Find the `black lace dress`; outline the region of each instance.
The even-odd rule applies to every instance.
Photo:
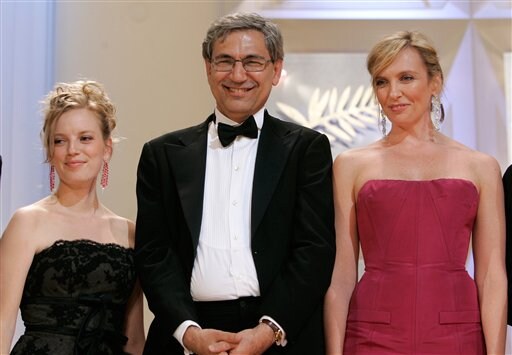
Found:
[[[127,340],[123,335],[126,304],[132,292],[136,280],[133,253],[133,249],[127,249],[115,244],[102,244],[86,240],[59,241],[35,256],[27,277],[20,307],[22,316],[26,329],[12,350],[11,354],[50,355],[73,355],[124,354],[123,347]]]

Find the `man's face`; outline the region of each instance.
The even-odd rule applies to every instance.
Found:
[[[255,72],[247,72],[241,62],[236,62],[232,70],[228,72],[216,71],[208,60],[204,60],[209,84],[213,95],[216,101],[217,109],[230,119],[237,122],[242,122],[249,116],[260,110],[265,104],[270,94],[273,85],[278,85],[282,68],[282,60],[278,60],[274,63],[269,62],[263,71]],[[265,44],[263,33],[255,30],[242,30],[230,33],[223,39],[218,40],[213,44],[212,61],[219,59],[232,58],[236,60],[241,60],[253,57],[267,60],[271,59]]]

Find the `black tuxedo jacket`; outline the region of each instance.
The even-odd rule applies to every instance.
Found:
[[[332,159],[328,138],[316,131],[276,119],[265,112],[264,123],[260,133],[252,190],[251,227],[251,247],[261,292],[261,315],[271,316],[285,329],[288,341],[287,347],[272,346],[265,354],[292,354],[317,355],[324,353],[323,325],[322,316],[324,295],[330,282],[335,253],[334,220],[332,189]],[[145,354],[183,354],[183,349],[171,335],[184,320],[198,321],[195,307],[190,294],[190,280],[200,233],[203,204],[208,124],[215,119],[213,114],[200,125],[163,135],[145,144],[142,150],[137,173],[136,263],[143,289],[154,317],[147,338]]]
[[[512,326],[512,308],[511,310],[512,303],[511,299],[512,291],[511,283],[512,273],[512,164],[506,171],[503,177],[503,181],[505,197],[506,228],[506,267],[509,280],[508,281],[508,314],[507,323]]]

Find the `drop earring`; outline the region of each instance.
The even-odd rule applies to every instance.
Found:
[[[379,127],[381,131],[383,137],[386,137],[387,135],[387,119],[381,106],[379,104],[379,118],[380,116],[379,123]]]
[[[100,184],[102,189],[104,189],[108,186],[109,174],[109,166],[107,161],[104,161],[102,172],[102,174]]]
[[[50,192],[53,193],[55,186],[55,169],[53,165],[50,166],[49,177],[49,182]]]
[[[444,110],[443,104],[441,102],[439,96],[433,95],[431,101],[431,120],[435,130],[439,131],[442,123],[443,123],[445,115]]]

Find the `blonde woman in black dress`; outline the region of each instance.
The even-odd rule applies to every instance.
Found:
[[[26,328],[10,354],[52,355],[89,354],[141,354],[144,344],[142,294],[135,273],[133,257],[134,235],[134,223],[111,212],[99,200],[96,192],[99,173],[104,188],[108,178],[108,163],[112,154],[112,131],[116,124],[114,107],[100,84],[92,81],[59,84],[47,96],[42,136],[47,161],[50,165],[50,195],[15,212],[0,241],[0,354],[9,353],[14,334],[17,314],[19,308]]]

